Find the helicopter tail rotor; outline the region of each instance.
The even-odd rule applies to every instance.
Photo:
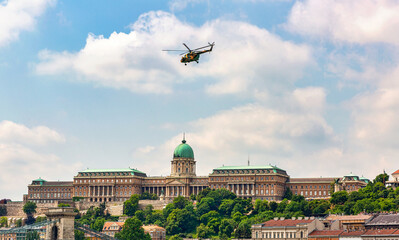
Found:
[[[211,46],[210,51],[212,51],[213,47],[215,44],[215,42],[212,43],[212,44],[208,42],[209,46]]]

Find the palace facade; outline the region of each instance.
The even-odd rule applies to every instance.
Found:
[[[102,202],[125,201],[133,194],[140,194],[144,192],[154,193],[162,199],[170,200],[178,196],[188,197],[192,194],[196,195],[205,188],[218,189],[224,188],[234,193],[239,197],[244,198],[271,200],[277,201],[282,200],[287,188],[294,194],[302,195],[308,199],[322,199],[329,198],[332,192],[342,190],[355,191],[367,185],[368,180],[352,174],[343,177],[329,178],[290,178],[286,171],[275,166],[270,165],[254,166],[250,165],[244,166],[223,166],[215,169],[207,176],[196,176],[196,163],[193,151],[184,138],[182,143],[178,145],[174,151],[171,163],[171,175],[164,177],[159,176],[149,177],[143,172],[133,168],[119,169],[88,169],[78,172],[72,181],[47,181],[40,178],[32,181],[28,188],[28,194],[24,195],[24,201],[43,202],[50,202],[70,200],[74,197],[78,197],[88,202]]]

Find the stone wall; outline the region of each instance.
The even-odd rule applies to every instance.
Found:
[[[6,204],[0,204],[6,207],[7,211],[7,216],[14,217],[20,217],[22,218],[27,216],[23,211],[23,207],[24,203],[22,202],[11,202]],[[151,204],[154,208],[154,210],[162,210],[167,204],[173,202],[170,200],[139,200],[139,209],[144,209],[144,207]],[[111,215],[119,216],[123,214],[123,202],[106,202],[106,208]],[[88,210],[91,206],[98,207],[100,204],[100,202],[86,202],[83,201],[79,202],[68,202],[72,207],[76,208],[80,211]],[[37,207],[35,216],[44,214],[45,211],[49,208],[58,206],[58,202],[53,203],[36,203]]]
[[[24,202],[10,202],[6,204],[1,204],[1,205],[6,207],[7,211],[7,216],[18,217],[26,217],[26,215],[23,211]],[[37,207],[35,216],[44,214],[45,211],[50,207],[57,207],[58,205],[58,203],[36,203]]]
[[[140,200],[139,203],[139,209],[143,209],[148,205],[152,205],[154,208],[154,210],[161,210],[168,204],[174,201],[170,200]]]

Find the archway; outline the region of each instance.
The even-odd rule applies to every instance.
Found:
[[[51,229],[51,234],[50,239],[53,240],[58,240],[59,233],[58,233],[59,231],[57,226],[55,224]]]

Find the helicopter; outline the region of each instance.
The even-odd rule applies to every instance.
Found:
[[[165,51],[182,51],[184,52],[179,55],[183,55],[180,61],[180,62],[186,64],[194,61],[198,63],[199,63],[199,59],[201,54],[208,52],[211,52],[215,44],[213,41],[213,43],[209,43],[208,41],[208,45],[203,47],[198,48],[191,50],[184,42],[183,45],[189,50],[162,50]],[[200,49],[204,49],[205,48],[210,48],[208,49],[199,51]]]

